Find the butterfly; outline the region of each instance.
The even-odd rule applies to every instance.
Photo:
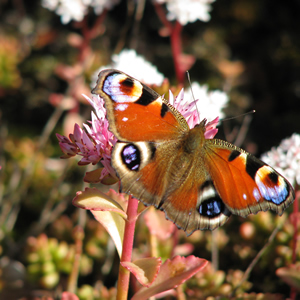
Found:
[[[205,119],[191,129],[182,115],[162,97],[150,88],[121,71],[108,69],[100,72],[96,86],[91,93],[98,95],[104,99],[109,123],[109,129],[118,139],[112,153],[112,165],[121,181],[121,190],[132,195],[141,201],[147,206],[152,205],[165,212],[165,216],[189,235],[196,230],[214,229],[224,224],[232,214],[244,217],[262,211],[272,210],[281,216],[286,208],[294,201],[295,195],[293,188],[289,182],[271,167],[247,152],[226,141],[218,139],[206,139],[204,135],[206,123]]]

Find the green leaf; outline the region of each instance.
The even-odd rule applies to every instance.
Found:
[[[157,276],[161,265],[161,258],[151,257],[149,258],[145,258],[133,261],[134,262],[121,262],[121,265],[129,270],[137,279],[143,286],[149,287],[153,282]]]
[[[91,211],[97,221],[102,224],[109,234],[114,242],[115,245],[120,258],[121,258],[122,252],[123,241],[125,224],[125,220],[117,214],[113,212],[105,211]]]
[[[127,216],[122,206],[116,201],[109,196],[95,188],[87,188],[82,192],[77,192],[77,194],[72,203],[76,206],[80,208],[89,210],[94,211],[108,211],[116,213],[123,217],[125,219],[127,219]]]
[[[121,204],[116,201],[107,195],[96,189],[87,188],[82,192],[78,192],[76,197],[72,200],[74,205],[80,208],[86,209],[91,211],[97,221],[102,224],[109,234],[114,242],[119,255],[121,258],[122,250],[123,240],[125,224],[125,220],[127,216]],[[113,195],[112,190],[108,194]]]
[[[289,267],[283,267],[276,270],[276,275],[278,276],[285,282],[290,286],[293,287],[299,291],[300,291],[300,263],[298,263],[294,265],[290,265]]]
[[[100,180],[101,175],[102,171],[105,168],[99,168],[92,171],[88,172],[87,171],[84,177],[84,182],[93,183],[97,183],[101,182],[101,183],[106,185],[110,185],[114,184],[120,180],[110,174],[108,174],[103,178]]]
[[[149,288],[143,287],[133,296],[132,300],[141,300],[146,299],[159,293],[175,288],[184,282],[206,266],[208,262],[206,260],[198,258],[194,256],[184,257],[177,256],[173,258],[166,260],[164,264],[161,267],[159,273],[157,277],[153,283]]]

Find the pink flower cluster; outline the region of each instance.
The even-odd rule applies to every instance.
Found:
[[[105,117],[106,113],[103,100],[98,96],[93,96],[92,99],[86,97],[87,99],[92,105],[96,111],[97,116],[93,111],[91,115],[92,121],[88,122],[92,125],[84,124],[85,131],[76,123],[74,127],[74,132],[70,134],[68,138],[59,134],[56,134],[61,149],[64,154],[61,158],[69,158],[78,155],[83,157],[78,164],[81,165],[86,165],[91,163],[94,165],[100,162],[105,167],[101,174],[101,179],[108,174],[115,176],[115,172],[111,166],[111,151],[117,140],[113,134],[108,130],[109,124]]]
[[[200,114],[197,108],[196,103],[200,100],[195,100],[191,102],[185,100],[184,97],[184,89],[181,89],[181,90],[178,95],[174,98],[173,92],[169,91],[169,103],[177,109],[183,116],[186,120],[190,128],[194,128],[196,126],[195,125],[199,124],[201,120],[200,118]],[[219,121],[219,117],[216,117],[215,119],[211,121],[206,124],[205,138],[208,139],[212,139],[217,134],[218,130],[216,127],[217,126]]]
[[[95,109],[96,114],[92,111],[90,125],[83,124],[85,131],[76,123],[74,127],[74,132],[70,134],[68,138],[59,134],[56,134],[61,149],[64,154],[61,158],[69,158],[78,155],[82,157],[78,164],[83,165],[91,164],[95,165],[99,162],[103,165],[104,169],[102,170],[100,180],[109,174],[116,178],[115,170],[111,166],[111,153],[114,146],[117,141],[116,137],[109,131],[109,125],[106,116],[106,110],[104,106],[104,101],[101,97],[92,95],[92,99],[85,96],[85,97]],[[176,98],[170,90],[170,102],[186,119],[190,128],[193,128],[195,125],[200,123],[200,119],[198,111],[196,109],[196,104],[197,100],[190,103],[184,101],[184,94],[183,88]],[[219,119],[218,117],[206,124],[205,139],[212,139],[218,131],[217,126]]]

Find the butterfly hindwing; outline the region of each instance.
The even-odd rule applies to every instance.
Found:
[[[256,213],[260,211],[272,210],[281,215],[286,207],[287,207],[293,202],[295,195],[292,187],[287,180],[272,168],[250,154],[239,148],[231,144],[221,140],[213,139],[215,140],[207,140],[207,144],[210,150],[207,151],[207,157],[206,161],[215,186],[225,204],[232,213],[245,217],[251,213]]]
[[[225,206],[216,190],[210,177],[203,167],[204,163],[201,155],[185,154],[184,146],[178,141],[167,141],[158,143],[152,142],[146,142],[128,143],[120,142],[116,144],[112,157],[112,164],[120,178],[122,183],[122,191],[132,194],[146,205],[153,205],[157,208],[165,211],[166,217],[182,229],[189,235],[196,230],[214,229],[225,223],[231,214],[227,207]],[[190,157],[194,155],[194,160]]]

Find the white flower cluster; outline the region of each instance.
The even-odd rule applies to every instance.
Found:
[[[61,16],[62,23],[66,24],[72,20],[77,21],[81,21],[88,12],[88,7],[92,7],[97,15],[101,14],[104,9],[111,9],[121,1],[119,0],[42,0],[42,6],[50,10],[55,11],[55,13]],[[167,18],[171,20],[177,19],[182,25],[199,20],[206,22],[210,20],[211,3],[216,0],[153,0],[160,4],[166,3],[167,10],[168,10]]]
[[[279,173],[287,178],[293,186],[296,182],[300,186],[300,135],[295,133],[289,138],[283,140],[277,148],[273,147],[270,151],[262,155],[261,159],[266,163],[270,165],[276,169]]]
[[[188,101],[189,102],[193,101],[193,94],[197,101],[196,104],[198,110],[200,114],[201,120],[205,118],[209,121],[213,120],[218,116],[219,118],[223,118],[224,114],[221,110],[227,105],[228,99],[228,95],[225,93],[219,90],[212,91],[208,91],[208,85],[201,85],[195,82],[193,82],[188,90],[184,94],[184,102]]]
[[[108,9],[109,10],[113,8],[117,4],[121,1],[119,0],[42,0],[42,6],[50,10],[55,11],[55,13],[61,16],[61,21],[64,25],[68,23],[72,20],[77,21],[82,21],[84,17],[88,11],[88,7],[92,7],[97,15],[101,14],[104,9]]]
[[[147,61],[141,56],[137,54],[134,50],[123,50],[117,55],[113,55],[112,58],[113,63],[111,65],[103,66],[94,73],[92,77],[92,81],[91,85],[93,88],[96,84],[97,79],[100,71],[106,69],[112,69],[110,68],[116,69],[128,74],[136,79],[141,81],[146,84],[154,84],[159,86],[163,83],[164,77],[160,72],[158,72],[157,68]]]
[[[211,8],[210,4],[216,0],[155,0],[156,2],[161,4],[165,3],[168,11],[167,17],[170,21],[175,19],[183,25],[194,22],[200,20],[206,22],[210,20],[210,14]]]

